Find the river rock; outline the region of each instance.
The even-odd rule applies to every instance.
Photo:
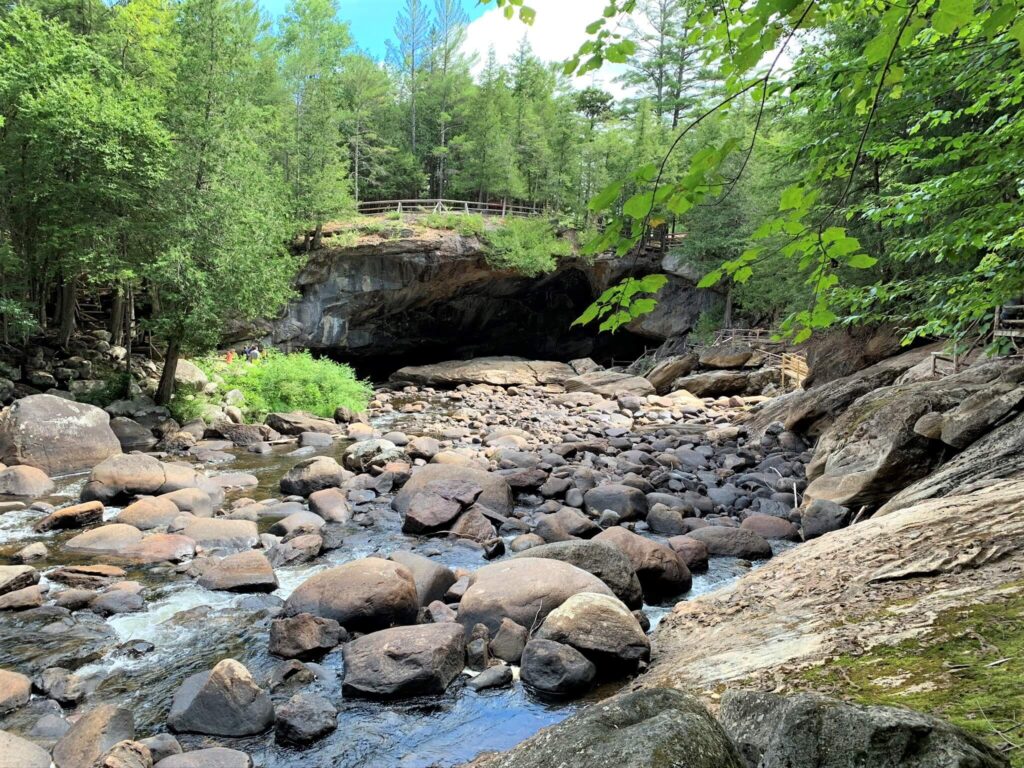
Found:
[[[160,500],[166,500],[174,503],[181,513],[190,513],[197,517],[209,517],[213,516],[214,505],[210,494],[199,488],[185,488],[165,493],[156,498]]]
[[[696,697],[674,689],[648,688],[618,695],[585,708],[561,723],[544,730],[509,752],[482,759],[478,768],[550,768],[554,766],[586,766],[590,768],[648,768],[678,766],[688,768],[744,768],[744,764],[723,730]]]
[[[513,501],[510,487],[503,477],[477,468],[450,464],[428,464],[413,471],[412,475],[392,502],[392,507],[401,514],[405,515],[413,498],[422,492],[429,491],[444,494],[441,489],[462,486],[475,486],[483,489],[476,499],[476,502],[498,514],[505,516],[512,514]]]
[[[168,526],[181,514],[181,510],[172,500],[161,497],[144,497],[122,509],[116,518],[118,522],[129,524],[144,531]]]
[[[343,691],[346,696],[359,696],[393,698],[417,695],[441,694],[465,666],[465,641],[462,627],[454,623],[442,623],[391,628],[365,635],[344,646],[344,670]]]
[[[328,522],[343,523],[349,522],[352,518],[352,512],[347,499],[346,493],[339,488],[327,488],[310,493],[308,500],[310,511],[318,515]]]
[[[53,667],[44,670],[35,680],[36,687],[45,695],[65,707],[73,706],[83,699],[86,694],[84,680],[66,669],[58,667]]]
[[[645,518],[648,511],[647,498],[641,490],[631,486],[620,484],[603,484],[589,490],[584,495],[584,504],[589,513],[596,516],[609,509],[616,513],[621,521],[626,521]]]
[[[845,527],[850,523],[852,515],[849,509],[834,502],[824,499],[815,499],[801,513],[801,526],[804,539],[808,540]]]
[[[447,531],[462,512],[464,505],[457,500],[445,497],[441,488],[438,493],[428,489],[412,497],[404,514],[402,532],[423,535],[436,532]],[[476,496],[482,490],[477,487]]]
[[[196,750],[166,757],[154,766],[154,768],[253,768],[253,761],[246,753],[232,749],[220,747]]]
[[[569,598],[547,616],[534,637],[555,641],[573,647],[593,662],[598,670],[631,673],[650,659],[650,642],[633,613],[618,598],[592,593],[580,593]]]
[[[297,588],[286,601],[284,611],[286,617],[306,613],[336,620],[348,630],[366,632],[386,628],[396,624],[408,624],[415,621],[419,606],[415,580],[408,568],[397,563],[379,558],[369,557],[343,564],[314,575]]]
[[[281,492],[288,495],[309,496],[314,492],[329,488],[339,488],[354,475],[340,465],[334,458],[326,456],[317,456],[299,462],[283,476],[280,482]]]
[[[689,591],[693,579],[687,567],[675,552],[671,548],[631,532],[621,527],[615,526],[604,531],[596,537],[594,541],[601,541],[616,547],[628,557],[632,565],[646,596],[655,599],[677,595]]]
[[[645,376],[660,396],[671,391],[675,380],[690,373],[697,362],[696,355],[686,355],[669,357],[658,362]]]
[[[102,522],[104,508],[102,503],[95,500],[58,509],[35,523],[34,528],[38,533],[53,530],[81,528]]]
[[[31,679],[24,675],[0,668],[0,715],[20,707],[29,702],[32,686]]]
[[[655,388],[648,379],[628,374],[601,370],[587,373],[568,379],[563,383],[567,392],[588,392],[611,397],[623,395],[636,395],[643,396],[655,394]]]
[[[216,506],[223,498],[223,489],[188,465],[176,463],[164,463],[151,456],[143,454],[125,454],[109,458],[94,467],[81,493],[82,501],[97,500],[108,505],[126,501],[135,496],[153,496],[188,488],[199,488],[208,493]]]
[[[578,651],[570,646],[550,640],[534,638],[530,640],[526,645],[521,658],[520,676],[524,683],[540,694],[556,697],[569,697],[583,693],[589,688],[596,675],[596,666]]]
[[[468,681],[467,686],[473,690],[477,691],[495,688],[511,686],[513,681],[513,673],[511,668],[505,664],[498,663],[487,668]]]
[[[240,663],[232,659],[224,659],[208,672],[201,672],[186,679],[175,693],[167,721],[170,728],[177,732],[188,732],[222,736],[239,736],[254,735],[265,731],[274,723],[274,709],[268,694],[256,685],[248,670]]]
[[[297,511],[277,521],[270,527],[269,532],[274,535],[283,536],[295,535],[301,533],[315,533],[327,523],[320,515],[306,511]]]
[[[773,515],[759,514],[751,514],[741,524],[741,529],[749,530],[767,540],[777,540],[800,541],[799,529],[787,520]]]
[[[347,468],[358,473],[369,473],[373,467],[381,467],[390,462],[407,460],[406,455],[400,448],[390,441],[382,439],[369,439],[356,442],[346,448],[343,457],[343,462]]]
[[[642,588],[631,561],[619,548],[606,542],[590,540],[560,542],[532,547],[514,556],[518,558],[539,557],[563,561],[594,575],[607,585],[618,598],[630,608],[639,608],[643,601]]]
[[[259,540],[257,523],[247,520],[237,520],[222,518],[206,518],[186,517],[180,521],[181,526],[178,532],[206,550],[217,549],[229,551],[246,550],[256,546]],[[179,524],[177,520],[173,527],[177,528]]]
[[[308,413],[298,412],[268,414],[265,420],[266,425],[283,435],[299,436],[304,432],[315,432],[333,435],[339,435],[343,433],[343,428],[334,421],[318,417]]]
[[[553,610],[574,594],[585,592],[613,595],[611,589],[595,576],[566,562],[544,558],[517,558],[483,566],[470,576],[469,585],[459,604],[458,617],[467,634],[478,624],[485,624],[492,635],[497,632],[504,617],[526,627],[536,627]]]
[[[270,562],[262,552],[254,551],[245,551],[219,558],[207,558],[201,567],[198,581],[199,585],[207,589],[237,592],[271,592],[277,589],[278,582]]]
[[[412,552],[404,551],[396,551],[389,554],[388,559],[406,567],[412,574],[415,582],[419,605],[424,607],[436,600],[442,600],[447,591],[457,580],[455,575],[449,568],[442,564]]]
[[[12,566],[0,565],[0,595],[2,595],[37,584],[41,578],[36,568],[25,565],[16,565]]]
[[[462,514],[452,525],[450,529],[450,537],[474,542],[481,544],[495,540],[497,532],[494,526],[489,520],[485,513],[486,509],[479,505],[473,505]]]
[[[278,743],[297,745],[304,745],[320,739],[337,728],[337,710],[331,702],[321,696],[308,693],[300,693],[295,695],[276,710],[275,738]]]
[[[462,384],[485,384],[501,386],[530,386],[545,384],[561,383],[574,375],[573,369],[565,363],[546,361],[537,361],[514,357],[483,357],[465,361],[459,360],[449,361],[428,365],[403,367],[390,376],[392,381],[435,387],[452,387]]]
[[[35,585],[15,590],[0,596],[0,611],[9,610],[26,610],[40,606],[45,602],[47,587],[43,585]]]
[[[768,559],[772,557],[772,551],[770,543],[753,531],[748,529],[712,525],[689,532],[688,536],[703,543],[711,556],[726,556],[737,557],[748,560]]]
[[[11,496],[29,498],[38,498],[49,494],[54,490],[55,485],[45,472],[33,466],[24,465],[5,468],[0,468],[0,496]]]
[[[161,733],[151,737],[140,739],[139,742],[147,746],[150,750],[154,763],[158,763],[167,757],[181,754],[182,750],[181,746],[177,739],[168,733]]]
[[[51,760],[50,755],[46,750],[32,742],[0,729],[0,768],[51,768]]]
[[[109,457],[121,453],[121,446],[109,423],[109,414],[97,407],[49,395],[40,394],[21,398],[0,413],[0,461],[9,465],[20,464],[36,467],[50,476],[66,474],[92,468]]]
[[[167,562],[181,562],[194,556],[196,551],[196,542],[188,537],[177,534],[160,533],[147,535],[139,542],[128,547],[120,552],[118,556],[137,563],[144,564]]]
[[[348,640],[348,634],[336,620],[311,615],[307,612],[291,617],[273,619],[271,623],[269,649],[272,654],[285,658],[295,658],[305,660],[311,660],[323,655]]]
[[[705,572],[708,568],[708,559],[709,555],[707,546],[702,542],[685,535],[670,537],[667,541],[669,545],[686,565],[691,572]]]
[[[720,370],[691,374],[677,379],[672,387],[678,390],[684,390],[699,398],[716,397],[747,394],[750,387],[749,373],[742,371]]]
[[[954,766],[978,768],[1008,768],[1006,758],[978,737],[937,718],[907,709],[885,706],[865,706],[850,704],[811,693],[789,696],[751,691],[727,691],[722,700],[720,721],[748,763],[764,768],[785,768],[811,765],[821,768],[947,768]]]
[[[111,523],[84,532],[65,542],[64,547],[68,550],[96,554],[118,554],[141,542],[143,538],[142,532],[133,526],[121,523]]]
[[[97,761],[119,742],[134,740],[135,734],[133,716],[129,710],[108,704],[95,707],[89,710],[75,722],[63,737],[58,741],[53,750],[53,762],[57,768],[94,768]]]
[[[117,438],[123,452],[144,451],[150,450],[158,441],[150,429],[127,417],[119,416],[111,419],[109,423],[111,429]]]
[[[503,618],[496,633],[489,643],[489,651],[493,656],[510,664],[519,664],[523,650],[529,639],[529,634],[526,628],[507,618]]]
[[[122,741],[112,747],[96,764],[96,768],[152,768],[153,764],[152,754],[147,746],[135,741]]]

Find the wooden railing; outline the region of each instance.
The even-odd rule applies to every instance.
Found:
[[[735,343],[758,344],[772,344],[772,331],[768,329],[758,328],[751,329],[741,328],[730,328],[719,331],[713,343],[713,346]]]
[[[536,205],[527,205],[511,203],[506,201],[488,202],[445,199],[404,199],[400,200],[367,201],[358,203],[358,213],[366,215],[375,215],[393,212],[402,213],[455,213],[478,214],[489,216],[531,216],[543,214],[544,209]]]

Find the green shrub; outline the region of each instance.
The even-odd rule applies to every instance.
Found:
[[[566,241],[557,237],[552,227],[547,221],[537,218],[507,218],[500,228],[486,234],[490,249],[488,260],[491,265],[500,269],[511,269],[530,277],[549,272],[555,269],[559,257],[570,255],[572,251],[571,245]]]
[[[724,312],[721,308],[714,310],[706,310],[702,311],[689,334],[689,338],[692,343],[707,345],[712,343],[721,329],[724,318]]]
[[[201,419],[206,409],[211,403],[207,396],[188,393],[181,393],[174,396],[168,406],[172,416],[181,426],[189,422]]]
[[[104,382],[102,387],[93,391],[79,394],[76,399],[81,402],[101,407],[105,407],[111,403],[128,395],[129,376],[127,372],[113,371],[97,372]]]
[[[356,411],[364,411],[372,391],[369,384],[356,378],[351,367],[322,358],[317,359],[307,352],[286,354],[270,350],[258,362],[250,364],[243,359],[237,359],[229,365],[222,359],[206,359],[199,364],[210,377],[219,376],[222,380],[221,389],[225,391],[235,389],[241,391],[243,398],[240,406],[249,418],[261,419],[269,412],[302,410],[324,417],[332,417],[336,408],[343,406]]]
[[[424,215],[420,220],[423,225],[435,229],[453,230],[465,237],[484,235],[485,227],[484,215],[453,212],[435,212]]]

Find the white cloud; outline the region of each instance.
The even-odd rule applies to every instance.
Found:
[[[536,56],[547,62],[560,62],[570,58],[587,38],[585,27],[600,17],[607,4],[605,0],[530,0],[529,5],[537,11],[534,25],[525,25],[516,18],[508,20],[501,9],[493,7],[468,26],[464,51],[477,54],[476,74],[482,69],[487,58],[489,49],[493,47],[499,62],[506,63],[511,59],[525,34]],[[620,98],[628,93],[615,79],[624,71],[624,65],[605,65],[599,71],[574,80],[575,87],[598,86]]]

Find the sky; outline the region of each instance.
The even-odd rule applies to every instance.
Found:
[[[463,0],[463,6],[472,21],[467,29],[466,52],[477,53],[478,68],[482,67],[490,47],[494,48],[500,62],[507,62],[525,34],[536,55],[544,61],[561,61],[569,58],[586,38],[585,25],[600,17],[606,0],[531,0],[529,5],[538,12],[533,26],[524,25],[516,19],[509,22],[493,3],[481,5],[475,0]],[[387,40],[391,39],[396,17],[406,0],[339,0],[341,18],[349,22],[355,45],[379,59],[385,55]],[[613,82],[618,71],[606,65],[605,70],[596,75],[590,75],[575,84],[579,87],[596,84],[620,97],[623,90]],[[259,0],[265,10],[275,18],[282,15],[288,0]],[[428,8],[433,9],[433,0],[422,0]]]

